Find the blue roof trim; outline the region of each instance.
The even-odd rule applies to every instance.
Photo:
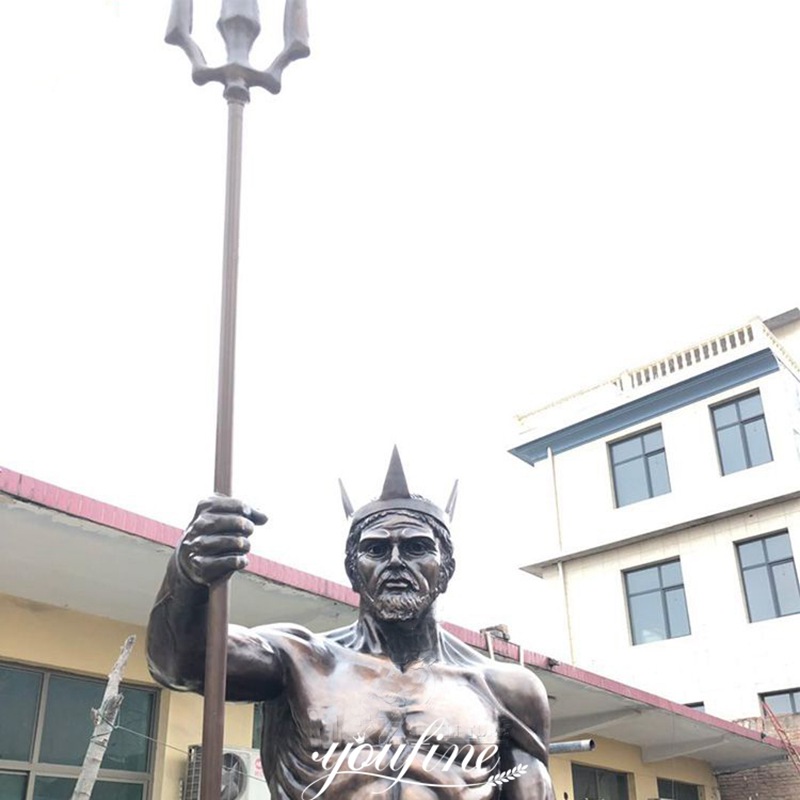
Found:
[[[692,403],[706,399],[716,394],[774,372],[780,368],[771,350],[767,348],[658,391],[514,448],[508,452],[532,465],[547,458],[548,448],[557,454],[621,431]]]

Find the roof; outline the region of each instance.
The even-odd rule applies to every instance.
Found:
[[[524,443],[512,448],[509,452],[532,465],[546,458],[549,449],[556,454],[654,417],[770,373],[783,367],[800,376],[800,367],[772,332],[793,323],[798,317],[795,309],[765,322],[755,319],[739,327],[673,352],[652,362],[626,370],[607,381],[551,403],[539,409],[516,416]]]
[[[182,532],[178,529],[5,469],[0,469],[0,528],[6,548],[0,563],[0,583],[5,593],[36,602],[144,625],[167,561]],[[655,761],[686,755],[701,758],[717,771],[730,771],[767,763],[786,756],[781,743],[776,739],[595,674],[499,640],[493,644],[497,656],[522,662],[538,674],[552,699],[554,740],[597,734],[640,747],[644,761]],[[289,620],[316,630],[338,627],[355,619],[359,597],[347,587],[255,555],[246,571],[235,577],[232,593],[231,620],[246,625]],[[474,631],[444,623],[446,628],[471,646],[486,650],[485,637]]]

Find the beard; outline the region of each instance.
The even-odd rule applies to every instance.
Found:
[[[383,592],[377,597],[372,597],[365,594],[363,598],[366,602],[367,610],[378,620],[386,622],[398,622],[412,620],[418,618],[429,609],[436,597],[429,594],[422,594],[413,590],[401,592]]]

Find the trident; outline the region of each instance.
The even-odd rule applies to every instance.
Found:
[[[231,496],[231,475],[236,312],[241,178],[243,108],[250,98],[250,86],[259,86],[276,95],[280,90],[283,71],[291,62],[309,55],[306,0],[286,0],[284,15],[284,47],[267,70],[255,70],[249,63],[250,51],[260,32],[258,0],[223,0],[217,26],[225,43],[228,63],[218,67],[209,67],[199,47],[191,37],[193,0],[173,0],[165,40],[182,48],[191,62],[193,81],[200,86],[213,81],[223,84],[228,107],[227,156],[222,294],[220,336],[214,492]],[[203,749],[200,800],[219,800],[222,772],[229,593],[228,578],[210,585],[207,625],[202,745]]]

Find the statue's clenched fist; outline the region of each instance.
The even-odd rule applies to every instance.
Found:
[[[195,583],[207,586],[247,566],[250,547],[249,537],[253,532],[256,525],[262,525],[268,520],[265,515],[237,499],[215,495],[199,503],[192,521],[187,528],[178,549],[178,563],[185,576]]]

